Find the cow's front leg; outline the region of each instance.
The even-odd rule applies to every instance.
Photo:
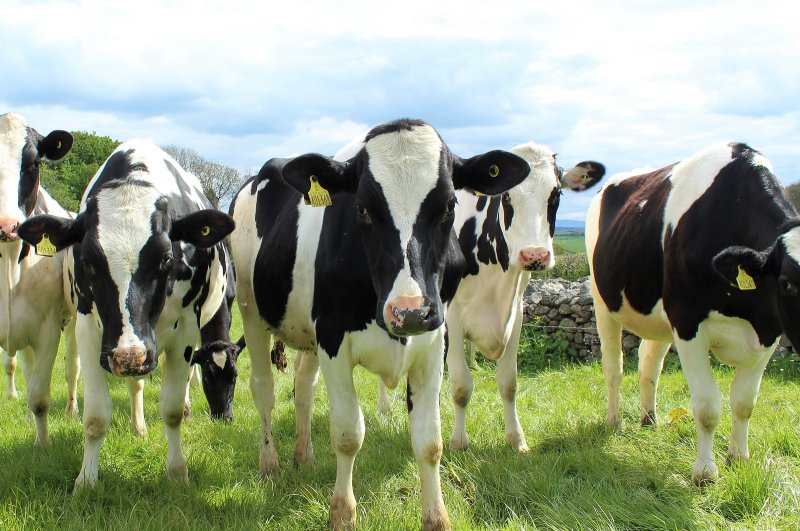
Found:
[[[330,526],[334,529],[349,529],[356,525],[356,502],[352,486],[352,476],[355,457],[362,445],[365,431],[363,414],[359,404],[353,382],[353,365],[343,353],[332,359],[320,348],[318,354],[324,376],[330,407],[330,429],[331,443],[337,459],[336,481],[330,505]]]
[[[691,341],[676,339],[675,343],[691,395],[692,408],[698,440],[697,447],[697,455],[693,469],[693,481],[698,485],[703,485],[718,478],[718,468],[715,462],[713,448],[713,440],[715,431],[719,423],[721,412],[721,393],[714,379],[709,359],[709,344],[701,338],[697,338]],[[698,331],[698,336],[703,335]]]
[[[517,377],[517,359],[523,312],[521,306],[516,313],[512,333],[501,357],[498,361],[496,375],[498,387],[504,406],[505,434],[505,440],[517,453],[528,453],[529,449],[518,417],[516,405]]]
[[[15,352],[13,356],[4,350],[2,362],[4,372],[6,375],[6,379],[7,385],[5,395],[5,399],[18,399],[18,394],[15,383],[15,373],[17,365],[17,357]]]
[[[188,481],[188,473],[187,462],[182,449],[180,434],[180,427],[184,417],[184,408],[186,393],[186,385],[189,374],[190,367],[184,356],[184,348],[180,349],[170,349],[164,354],[165,358],[162,369],[162,379],[160,397],[160,412],[164,425],[164,430],[168,445],[166,463],[166,472],[169,479],[183,482]],[[193,345],[185,345],[185,349],[191,349]]]
[[[312,465],[314,461],[313,443],[311,437],[311,424],[313,413],[314,397],[319,378],[319,363],[317,353],[310,351],[301,351],[297,352],[298,361],[295,365],[295,398],[296,420],[296,444],[294,458],[296,464],[303,464]]]
[[[664,359],[671,343],[660,342],[651,340],[641,340],[638,351],[638,364],[641,416],[641,426],[647,426],[656,425],[656,397],[659,378],[662,371]]]
[[[755,365],[748,367],[737,367],[730,391],[730,401],[732,416],[732,427],[727,458],[729,463],[741,460],[749,460],[748,435],[750,418],[755,404],[763,373],[774,349],[773,347],[759,353],[760,357]]]
[[[94,319],[90,316],[77,315],[76,333],[79,338],[78,349],[83,369],[84,393],[83,416],[84,438],[84,450],[82,466],[74,485],[74,493],[95,487],[98,477],[100,452],[104,438],[110,426],[112,413],[112,403],[108,387],[107,373],[102,368],[99,361],[100,345],[100,337]]]
[[[466,413],[473,389],[473,380],[465,357],[464,346],[464,335],[462,325],[454,318],[448,322],[448,334],[449,340],[446,354],[451,395],[454,407],[454,422],[450,442],[451,450],[462,450],[468,448],[468,437],[466,429]]]
[[[76,319],[72,318],[67,324],[64,329],[63,334],[65,345],[65,377],[67,384],[67,399],[65,407],[65,414],[68,416],[77,416],[79,412],[77,397],[78,380],[80,373],[80,360],[78,354],[75,330]]]
[[[378,413],[382,415],[388,416],[391,412],[391,402],[386,385],[384,384],[382,379],[379,377],[377,380],[377,402],[376,404]]]
[[[597,329],[601,344],[601,360],[607,388],[608,406],[605,422],[608,426],[619,427],[621,423],[620,402],[620,390],[623,374],[623,357],[621,349],[621,325],[612,318],[608,310],[604,305],[600,296],[593,291],[593,298],[595,302],[595,309]]]
[[[147,428],[143,408],[143,397],[144,379],[140,378],[126,378],[130,403],[131,419],[131,428],[134,434],[141,437],[146,436]]]
[[[441,385],[443,369],[442,355],[432,352],[428,355],[423,355],[410,367],[407,377],[407,402],[409,411],[412,445],[420,476],[422,500],[422,530],[433,530],[450,529],[449,517],[443,501],[439,469],[442,451],[439,393]],[[443,351],[443,343],[439,348]],[[463,349],[461,355],[463,360]]]
[[[254,402],[259,413],[261,429],[259,460],[259,471],[262,477],[279,474],[279,461],[272,434],[272,413],[275,403],[274,382],[270,354],[270,342],[271,336],[265,332],[258,316],[248,316],[243,310],[243,320],[245,337],[250,354],[251,366],[251,374],[249,383]]]
[[[56,358],[60,334],[59,324],[54,323],[49,320],[42,325],[43,333],[33,357],[33,366],[31,372],[31,377],[27,382],[27,388],[28,406],[34,417],[36,429],[36,435],[35,444],[42,446],[50,446],[47,416],[51,399],[51,382],[54,363]]]

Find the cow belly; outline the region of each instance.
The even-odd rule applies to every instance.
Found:
[[[771,354],[777,344],[769,345],[762,345],[754,328],[747,320],[735,317],[729,317],[714,311],[699,325],[699,334],[705,334],[708,338],[711,350],[720,362],[735,367],[749,368],[760,362],[765,354]]]
[[[644,339],[654,340],[664,342],[672,342],[673,336],[670,324],[663,310],[663,301],[659,300],[650,314],[643,314],[633,309],[623,294],[623,303],[620,311],[611,313],[612,318],[622,325],[622,327]]]

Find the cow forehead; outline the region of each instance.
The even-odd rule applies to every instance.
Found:
[[[19,178],[21,163],[23,149],[27,141],[28,133],[28,125],[22,116],[12,113],[0,115],[0,173],[0,177],[11,176],[16,179]]]
[[[97,216],[97,233],[98,243],[106,256],[113,279],[117,285],[122,285],[122,279],[130,276],[137,269],[139,253],[152,234],[151,220],[155,209],[155,203],[160,194],[154,188],[132,183],[117,187],[101,189],[96,196]]]
[[[520,156],[528,162],[530,167],[530,172],[523,182],[510,190],[512,196],[515,191],[528,194],[540,191],[545,195],[545,199],[549,196],[553,188],[559,185],[556,169],[555,154],[546,146],[529,142],[529,143],[518,145],[511,149],[511,152]]]

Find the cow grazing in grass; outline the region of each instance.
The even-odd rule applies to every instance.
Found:
[[[563,189],[581,191],[595,185],[605,173],[604,165],[585,160],[566,172],[557,166],[554,153],[546,147],[531,142],[514,147],[511,151],[528,161],[531,171],[523,182],[498,197],[475,196],[467,191],[458,191],[455,224],[460,246],[466,260],[465,275],[448,310],[446,322],[449,336],[447,360],[451,394],[454,403],[455,417],[451,441],[451,448],[460,449],[467,447],[466,411],[473,389],[472,379],[465,356],[464,340],[471,342],[489,359],[497,360],[496,378],[504,409],[506,442],[519,452],[528,452],[528,447],[516,412],[517,355],[523,318],[523,295],[533,271],[551,268],[555,262],[553,243],[556,213]]]
[[[689,386],[699,447],[692,477],[699,485],[718,476],[713,449],[713,436],[720,419],[721,395],[713,377],[708,352],[737,369],[729,396],[733,420],[728,452],[729,461],[749,458],[748,427],[763,372],[783,330],[795,346],[800,346],[800,221],[766,158],[745,144],[729,143],[703,149],[682,162],[645,174],[610,180],[592,202],[587,219],[586,241],[592,276],[591,281],[609,402],[606,423],[620,424],[619,389],[622,376],[620,333],[623,326],[644,338],[638,351],[642,425],[655,423],[655,396],[663,359],[671,343],[675,345]]]
[[[23,371],[26,378],[28,407],[35,420],[37,444],[48,445],[47,415],[50,404],[50,383],[62,327],[66,324],[68,398],[66,408],[68,415],[77,412],[76,390],[78,373],[72,334],[73,325],[65,308],[62,280],[63,252],[51,257],[40,247],[41,256],[19,237],[18,230],[21,223],[32,216],[49,213],[65,217],[70,215],[39,186],[40,165],[43,160],[59,160],[67,154],[73,144],[73,137],[65,131],[56,130],[44,137],[28,125],[22,116],[11,113],[0,115],[0,277],[0,348],[5,349],[3,363],[7,378],[6,397],[16,397],[14,378],[17,351],[23,359]]]
[[[449,519],[442,499],[439,469],[442,448],[438,397],[442,378],[445,343],[445,306],[454,294],[464,265],[452,227],[455,214],[455,189],[467,188],[485,194],[499,194],[521,181],[530,170],[524,160],[508,152],[494,151],[464,160],[452,154],[433,127],[421,121],[399,120],[374,127],[367,135],[362,149],[346,163],[316,154],[269,161],[239,192],[230,208],[239,228],[232,238],[232,251],[237,270],[237,296],[252,364],[251,388],[262,422],[260,469],[265,475],[279,470],[271,430],[271,413],[274,406],[274,387],[270,361],[270,343],[273,335],[295,349],[314,352],[302,355],[295,393],[298,412],[298,445],[295,456],[310,461],[309,426],[317,363],[321,366],[329,396],[331,442],[337,457],[337,476],[330,508],[330,522],[334,529],[354,525],[356,505],[352,487],[352,465],[364,438],[364,421],[352,379],[355,364],[379,375],[387,386],[394,388],[404,373],[407,377],[407,397],[414,453],[420,472],[424,529],[449,528]],[[332,195],[332,205],[324,209],[304,206],[304,199],[325,204],[325,190]]]
[[[180,440],[189,365],[184,357],[200,341],[200,329],[220,307],[224,299],[227,283],[220,241],[235,227],[230,217],[211,208],[196,177],[183,171],[175,161],[149,141],[132,141],[119,146],[98,171],[84,194],[79,215],[73,220],[49,215],[32,217],[18,228],[19,236],[34,245],[46,234],[58,249],[72,246],[70,270],[77,299],[76,335],[84,378],[84,427],[85,443],[83,463],[75,484],[76,491],[96,485],[100,449],[111,422],[112,404],[108,387],[109,374],[128,378],[131,383],[156,369],[159,351],[166,353],[162,371],[160,409],[168,444],[166,464],[168,478],[185,481],[189,476]]]

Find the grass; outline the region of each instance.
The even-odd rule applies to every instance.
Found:
[[[696,438],[689,416],[667,423],[667,412],[677,407],[690,407],[689,393],[674,354],[668,357],[659,394],[660,425],[654,429],[639,429],[635,360],[627,360],[623,386],[624,425],[618,432],[604,428],[605,386],[599,364],[573,365],[564,353],[544,351],[559,348],[559,342],[529,337],[521,356],[517,406],[532,452],[519,457],[503,444],[502,408],[494,380],[494,364],[481,359],[473,373],[476,386],[467,420],[472,445],[465,453],[446,450],[442,462],[442,487],[454,529],[800,529],[800,362],[795,358],[775,359],[768,368],[751,425],[751,462],[724,467],[731,414],[726,406],[714,446],[721,470],[719,481],[701,491],[690,482]],[[225,425],[210,421],[200,388],[192,388],[193,413],[183,426],[183,439],[191,476],[188,485],[170,485],[163,471],[166,448],[157,406],[158,374],[145,387],[145,411],[150,433],[143,439],[131,435],[126,389],[122,381],[111,381],[116,413],[101,455],[99,488],[74,498],[70,492],[82,458],[82,430],[79,420],[64,418],[65,390],[62,362],[56,365],[50,421],[52,448],[33,448],[33,426],[26,421],[24,401],[0,400],[0,529],[324,529],[335,475],[335,458],[329,445],[327,399],[322,381],[316,397],[312,436],[317,460],[314,468],[292,466],[294,427],[291,372],[277,375],[274,435],[282,466],[281,475],[264,481],[257,474],[259,420],[247,384],[249,353],[240,357],[241,377],[236,393],[235,422]],[[360,529],[418,529],[420,524],[419,482],[410,444],[403,392],[394,392],[393,411],[387,419],[375,413],[376,378],[357,368],[356,379],[367,428],[364,445],[356,461],[354,479]],[[448,441],[453,417],[446,381],[442,393],[443,440]],[[726,398],[733,371],[716,365],[714,369]],[[241,333],[237,317],[233,336]]]
[[[569,230],[562,230],[555,233],[554,238],[554,246],[556,254],[585,254],[586,252],[584,231],[581,229],[573,229]]]

